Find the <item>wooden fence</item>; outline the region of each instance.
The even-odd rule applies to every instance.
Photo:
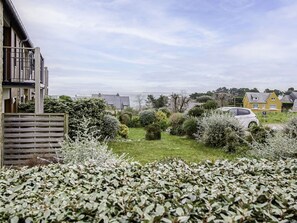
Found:
[[[6,166],[20,166],[27,165],[33,159],[38,157],[48,159],[55,156],[61,147],[60,143],[63,141],[65,136],[68,132],[68,115],[59,113],[41,114],[16,113],[14,114],[3,114],[4,133],[4,137],[3,141],[4,143],[3,164]]]

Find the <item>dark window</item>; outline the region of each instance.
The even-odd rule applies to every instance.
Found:
[[[250,113],[250,111],[245,109],[238,109],[237,114],[238,115],[249,115]]]

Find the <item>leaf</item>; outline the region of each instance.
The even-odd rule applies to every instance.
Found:
[[[183,209],[179,207],[179,208],[176,209],[176,212],[178,216],[183,216],[184,214],[184,213]]]
[[[11,218],[10,223],[18,223],[19,221],[19,217],[17,216],[13,216],[15,217]]]
[[[165,211],[164,207],[161,205],[157,204],[156,211],[156,215],[158,216],[162,216]]]

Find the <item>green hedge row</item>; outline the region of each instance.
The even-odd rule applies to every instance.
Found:
[[[187,164],[179,160],[170,160],[145,165],[133,164],[112,169],[103,169],[90,164],[82,165],[54,165],[18,170],[4,169],[0,171],[0,222],[121,222],[289,222],[297,219],[297,159],[292,159],[275,161],[242,159],[235,161],[226,161],[206,162],[198,164]]]

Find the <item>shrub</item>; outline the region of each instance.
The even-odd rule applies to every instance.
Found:
[[[186,119],[183,124],[183,130],[188,137],[191,138],[195,138],[195,135],[193,134],[197,133],[197,120],[198,122],[197,118],[193,117],[189,117],[191,118]]]
[[[273,130],[266,126],[264,127],[265,126],[252,125],[252,127],[248,129],[249,133],[250,133],[247,137],[247,141],[251,143],[254,141],[261,143],[265,143],[267,138],[271,135],[273,134]]]
[[[225,160],[212,162],[207,161],[197,164],[187,164],[181,160],[170,160],[147,164],[142,166],[136,163],[109,168],[103,168],[99,165],[90,163],[78,164],[49,165],[44,167],[24,168],[20,170],[14,169],[2,169],[0,173],[0,195],[1,199],[0,222],[119,222],[184,222],[295,222],[297,218],[296,191],[297,159],[292,159],[273,161],[249,159],[242,159],[234,161]]]
[[[153,124],[149,124],[151,125],[146,126],[146,134],[145,136],[146,140],[160,140],[161,138],[161,129],[159,125],[160,124],[154,123]]]
[[[168,125],[168,120],[166,114],[161,111],[157,111],[159,112],[156,112],[156,121],[160,126],[161,130],[163,130],[163,131],[167,129]]]
[[[297,141],[296,139],[284,134],[280,132],[278,132],[273,136],[271,135],[267,138],[265,143],[261,143],[254,141],[250,146],[252,150],[250,151],[251,155],[257,158],[275,159],[279,160],[281,158],[289,158],[287,157],[297,158]]]
[[[182,128],[183,123],[185,120],[185,118],[183,114],[181,113],[174,113],[170,116],[169,121],[169,122],[171,126],[170,130],[170,134],[175,135],[184,135],[183,126]]]
[[[127,126],[123,124],[122,123],[119,127],[119,132],[118,133],[122,138],[127,139],[128,138],[129,130],[128,126]]]
[[[136,128],[141,127],[139,116],[133,116],[129,123],[128,122],[128,127],[132,128]]]
[[[196,98],[196,100],[197,102],[204,103],[208,101],[210,101],[214,99],[210,96],[206,95],[203,95]]]
[[[231,130],[235,132],[235,134],[239,136],[237,137],[241,137],[245,134],[242,127],[238,120],[228,113],[222,113],[212,112],[209,116],[205,117],[202,119],[202,123],[204,130],[203,135],[201,139],[204,144],[214,147],[218,147],[222,148],[227,145],[227,134],[226,129],[230,127],[229,131]]]
[[[188,115],[194,117],[201,117],[204,113],[204,109],[202,108],[197,107],[193,107],[193,108],[189,110]]]
[[[132,116],[130,119],[130,115],[126,113],[124,113],[119,116],[119,120],[121,124],[128,125],[131,120]]]
[[[158,111],[160,111],[166,114],[167,118],[169,118],[171,114],[170,110],[166,107],[161,107],[163,108],[159,108]]]
[[[218,105],[216,101],[212,100],[208,100],[204,105],[203,103],[203,108],[208,110],[215,109],[219,106]]]
[[[103,119],[102,125],[100,131],[100,137],[106,139],[114,139],[119,131],[120,123],[116,117],[109,115],[105,115]]]
[[[293,117],[295,118],[291,118],[288,122],[284,127],[284,133],[290,137],[291,138],[297,138],[297,117]]]
[[[147,110],[140,112],[139,117],[141,126],[143,126],[144,127],[153,123],[156,121],[155,111],[151,110]]]

